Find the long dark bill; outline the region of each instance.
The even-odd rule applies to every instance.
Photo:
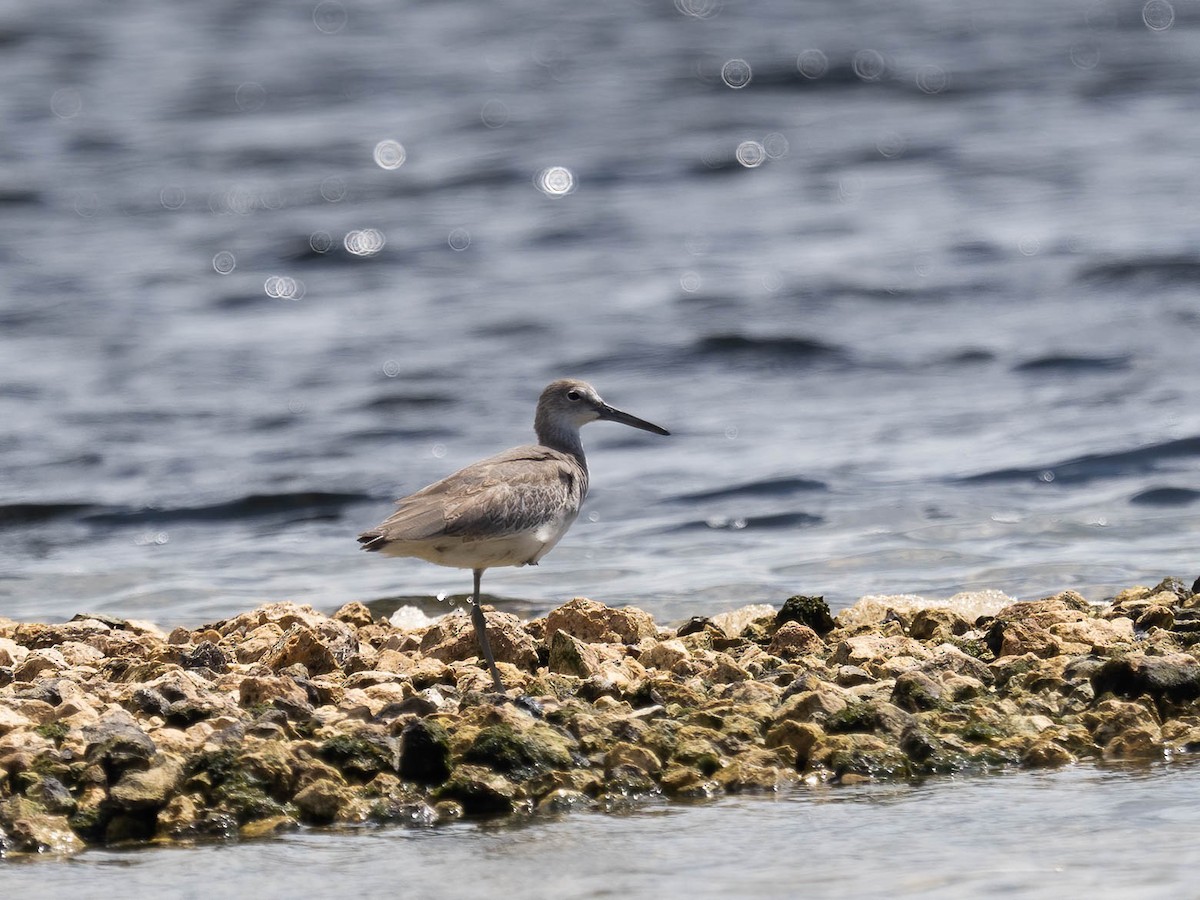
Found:
[[[601,419],[617,422],[649,432],[665,436],[671,434],[666,429],[604,404],[599,410]]]

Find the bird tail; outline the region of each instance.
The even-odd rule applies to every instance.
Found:
[[[383,535],[375,531],[368,531],[359,535],[357,539],[362,546],[362,550],[373,552],[381,550],[388,542]]]

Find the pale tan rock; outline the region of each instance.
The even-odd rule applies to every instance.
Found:
[[[555,631],[563,631],[587,643],[617,643],[634,644],[644,637],[657,637],[657,629],[651,616],[647,613],[634,607],[612,608],[586,598],[576,598],[549,613],[546,619],[545,632],[551,640]]]
[[[800,656],[824,652],[825,644],[812,628],[791,620],[782,625],[775,633],[768,648],[770,654],[785,659],[793,659]]]
[[[258,662],[272,649],[284,634],[284,630],[278,623],[271,622],[255,626],[255,627],[234,642],[231,647],[235,659],[240,663]]]
[[[599,672],[602,660],[600,646],[583,641],[562,630],[556,630],[550,639],[548,650],[548,671],[584,678],[589,678]]]
[[[32,723],[29,718],[6,703],[0,702],[0,738],[15,730],[31,727]]]
[[[165,753],[160,753],[151,760],[148,769],[130,769],[125,771],[117,783],[110,788],[109,797],[116,808],[126,810],[156,809],[166,804],[182,780],[184,768],[180,761]]]
[[[921,661],[931,659],[932,653],[923,644],[908,637],[871,634],[863,634],[846,638],[838,643],[830,661],[837,665],[854,665],[863,666],[868,663],[902,656]]]
[[[301,665],[312,675],[324,674],[339,668],[339,660],[321,634],[305,625],[297,623],[291,626],[261,658],[263,664],[276,671],[295,665]]]
[[[52,646],[31,651],[23,661],[13,668],[13,680],[17,682],[31,682],[38,678],[48,677],[63,671],[68,665],[61,652]]]
[[[105,659],[106,653],[89,644],[73,641],[68,641],[58,645],[58,650],[62,655],[65,662],[68,666],[86,666],[93,665]]]
[[[625,742],[617,742],[606,754],[604,760],[605,770],[610,771],[620,766],[630,766],[650,775],[658,774],[662,769],[662,762],[655,753],[648,748]]]
[[[293,704],[307,705],[308,699],[307,693],[293,678],[283,675],[270,675],[268,676],[253,676],[242,679],[239,688],[238,699],[239,705],[245,708],[267,704],[272,704],[274,700],[280,699]]]
[[[478,643],[469,613],[465,609],[456,611],[439,620],[427,630],[420,644],[421,653],[442,661],[477,659],[481,657]],[[533,641],[516,616],[484,606],[490,645],[497,661],[511,664],[527,671],[537,665],[537,652]]]
[[[662,641],[650,639],[643,642],[648,645],[640,654],[639,661],[648,668],[660,669],[668,671],[673,670],[677,664],[691,658],[691,653],[683,641],[677,638]]]
[[[1130,642],[1134,640],[1133,621],[1126,617],[1120,616],[1109,619],[1094,618],[1053,625],[1048,629],[1050,633],[1064,641],[1091,646],[1107,646],[1113,644]]]
[[[811,690],[796,694],[784,701],[776,713],[775,717],[777,721],[788,719],[804,722],[810,721],[819,723],[825,721],[828,717],[841,711],[848,705],[843,693],[830,686],[819,690]]]
[[[724,633],[727,638],[735,638],[740,636],[749,625],[763,619],[773,620],[778,611],[774,607],[766,604],[755,604],[746,606],[730,611],[722,612],[712,616],[710,620],[713,625]]]
[[[13,667],[23,661],[28,655],[30,651],[10,638],[6,637],[0,637],[0,666],[7,667]]]

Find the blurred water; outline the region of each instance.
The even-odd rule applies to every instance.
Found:
[[[347,601],[466,590],[466,573],[361,555],[353,537],[388,513],[389,501],[488,453],[529,440],[533,403],[544,382],[567,373],[592,379],[612,403],[673,429],[669,440],[599,424],[587,429],[594,492],[580,523],[540,568],[490,572],[485,587],[529,615],[579,594],[641,605],[664,621],[803,592],[824,593],[837,608],[869,592],[952,593],[989,586],[1022,597],[1074,586],[1096,599],[1121,586],[1199,572],[1200,381],[1197,377],[1200,13],[1184,2],[857,0],[625,0],[612,4],[351,1],[166,4],[159,2],[0,4],[0,616],[61,619],[84,609],[185,625],[232,614],[262,600],[297,599],[329,611]],[[1166,842],[1194,778],[1137,779],[1087,771],[783,801],[743,801],[615,819],[586,816],[517,830],[290,837],[273,844],[130,856],[96,852],[65,866],[4,872],[65,894],[113,869],[182,897],[213,878],[212,854],[255,886],[355,872],[384,891],[430,868],[429,896],[490,896],[497,871],[572,873],[555,897],[647,892],[667,873],[696,873],[680,894],[834,892],[871,893],[880,877],[907,893],[1122,893],[1130,887],[1177,897],[1191,849]],[[711,847],[765,850],[754,868],[719,862]],[[1140,828],[1134,856],[1104,851],[1130,838]]]
[[[286,597],[331,609],[348,600],[467,590],[465,572],[363,557],[352,538],[387,513],[390,500],[481,456],[529,439],[533,403],[542,384],[565,373],[592,379],[610,401],[674,430],[669,442],[602,424],[587,429],[595,491],[583,520],[539,569],[492,572],[487,587],[544,609],[576,594],[641,604],[665,620],[803,592],[824,593],[837,608],[868,592],[951,593],[990,586],[1021,597],[1073,586],[1098,599],[1117,586],[1195,571],[1200,450],[1197,170],[1199,42],[1192,5],[1087,2],[941,3],[634,1],[562,9],[541,3],[210,3],[184,8],[139,0],[97,6],[63,1],[0,7],[0,325],[0,560],[0,612],[15,617],[63,617],[84,609],[190,624]]]

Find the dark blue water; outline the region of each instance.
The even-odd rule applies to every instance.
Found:
[[[1200,18],[1190,4],[1091,3],[634,2],[563,7],[538,2],[166,4],[128,0],[99,7],[69,1],[7,8],[0,17],[0,417],[0,614],[58,618],[85,609],[179,623],[224,616],[258,601],[293,598],[331,610],[347,600],[466,590],[466,573],[363,556],[352,538],[389,512],[389,501],[486,454],[527,440],[536,393],[553,376],[586,376],[615,404],[673,429],[669,441],[603,424],[587,429],[595,489],[584,518],[539,569],[492,572],[485,586],[542,610],[576,594],[642,605],[664,620],[809,591],[840,606],[873,591],[943,596],[988,587],[1022,597],[1073,586],[1096,599],[1128,583],[1199,574],[1200,343],[1199,96]]]
[[[568,5],[539,2],[50,2],[0,8],[0,616],[57,619],[86,609],[180,625],[226,616],[261,601],[296,599],[329,611],[347,601],[465,591],[466,573],[361,554],[353,537],[388,513],[391,500],[486,454],[526,441],[539,388],[561,374],[592,379],[610,402],[672,429],[670,440],[599,423],[587,429],[594,492],[576,528],[539,568],[490,572],[484,587],[530,614],[578,594],[644,606],[663,621],[801,593],[824,593],[837,608],[868,592],[915,592],[936,598],[989,587],[1023,598],[1072,586],[1097,600],[1120,586],[1200,573],[1200,377],[1200,218],[1200,13],[1185,2],[926,2],[667,0]],[[754,842],[790,833],[781,855],[814,840],[805,808],[747,803],[636,821],[639,853],[677,834],[675,870],[707,852],[680,824],[716,818]],[[1105,852],[1126,838],[1119,825],[1077,837],[1064,893],[1141,883]],[[1036,857],[1031,882],[1002,860],[992,882],[1021,894],[1061,863],[1042,852],[1042,821],[1021,821],[1012,838]],[[613,824],[588,818],[534,831],[582,866]],[[325,837],[237,851],[249,884],[283,858],[295,872]],[[937,836],[949,873],[971,872],[995,828]],[[846,823],[820,872],[856,872],[877,850]],[[1074,821],[1103,818],[1107,794],[1068,785],[1054,796]],[[1138,783],[1118,779],[1120,822],[1162,808]],[[508,852],[471,830],[450,833],[451,857]],[[931,856],[887,855],[889,873],[919,887]],[[1007,809],[1021,809],[1024,781],[971,787]],[[911,838],[904,803],[880,820],[885,842]],[[793,861],[745,883],[791,894]],[[87,885],[90,867],[56,873]]]

